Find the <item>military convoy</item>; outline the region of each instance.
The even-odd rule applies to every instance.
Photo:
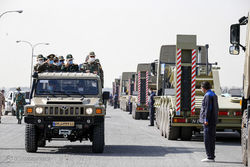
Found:
[[[25,148],[27,152],[36,152],[38,147],[43,147],[46,145],[46,141],[51,141],[61,139],[72,141],[77,141],[90,140],[92,143],[92,151],[95,153],[103,153],[105,143],[104,128],[106,109],[103,101],[109,99],[109,92],[102,92],[102,84],[100,78],[97,74],[76,72],[45,72],[43,73],[35,73],[33,76],[33,84],[31,92],[31,104],[25,106],[25,116],[24,120],[26,124],[25,133]]]
[[[249,161],[250,161],[250,146],[249,148],[250,142],[249,138],[250,132],[250,123],[249,119],[250,115],[250,22],[249,24],[250,13],[248,13],[248,17],[243,16],[243,17],[239,19],[239,23],[231,25],[230,34],[230,42],[232,45],[229,49],[230,54],[234,55],[238,55],[240,52],[240,46],[245,53],[244,73],[243,78],[243,95],[241,103],[241,109],[243,113],[242,119],[241,134],[241,135],[242,157],[244,166],[247,166]],[[240,40],[240,26],[245,26],[243,25],[247,25],[246,39],[246,43],[245,46],[241,45]]]

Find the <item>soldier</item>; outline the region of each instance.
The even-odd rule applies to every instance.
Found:
[[[17,90],[17,94],[16,94],[14,99],[14,103],[16,103],[16,117],[18,121],[18,124],[21,124],[22,120],[22,118],[24,110],[24,105],[26,105],[25,97],[24,96],[20,91],[21,91],[20,87],[19,87],[15,90]]]
[[[55,55],[53,54],[51,54],[47,56],[47,59],[43,64],[38,66],[37,71],[40,72],[53,72],[57,71],[57,67],[58,66],[54,65],[54,61]]]
[[[149,103],[150,113],[150,122],[149,126],[154,126],[154,121],[155,113],[154,100],[154,96],[156,96],[156,95],[152,88],[151,87],[149,92],[150,94],[149,102],[147,103]]]
[[[5,109],[5,102],[4,91],[3,89],[0,93],[0,123],[1,123],[2,109]]]
[[[62,66],[61,70],[67,72],[75,72],[79,71],[79,69],[78,65],[73,63],[73,56],[70,54],[69,53],[66,57],[66,64]]]
[[[90,52],[88,57],[86,58],[87,62],[84,63],[80,70],[87,73],[93,73],[99,75],[102,83],[102,88],[103,86],[103,71],[101,65],[99,61],[99,59],[95,59],[95,54],[94,52]]]
[[[43,64],[44,62],[44,58],[42,54],[39,54],[37,57],[37,63],[34,67],[34,72],[38,72],[38,66]]]
[[[59,71],[63,70],[62,69],[62,66],[66,65],[64,64],[64,60],[65,60],[63,56],[59,56],[58,59],[59,59],[58,66]]]

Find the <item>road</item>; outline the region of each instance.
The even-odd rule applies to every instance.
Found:
[[[18,125],[16,119],[12,116],[2,116],[2,124],[0,124],[0,167],[19,167],[23,166],[28,167],[41,167],[55,166],[65,167],[69,166],[73,167],[77,166],[88,167],[174,167],[190,167],[198,167],[205,166],[220,167],[224,166],[233,167],[242,166],[241,159],[241,151],[239,134],[235,133],[221,133],[217,135],[216,150],[216,163],[203,163],[199,161],[205,157],[205,151],[202,136],[193,136],[192,141],[169,141],[160,135],[159,130],[155,127],[148,127],[149,121],[145,120],[133,120],[131,116],[126,112],[108,107],[105,126],[106,144],[104,154],[95,154],[91,152],[91,143],[87,141],[83,142],[53,141],[47,144],[45,148],[39,148],[37,153],[26,153],[24,146],[24,134],[25,124]]]

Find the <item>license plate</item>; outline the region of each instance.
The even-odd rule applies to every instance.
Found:
[[[73,122],[53,122],[53,126],[65,126],[70,127],[68,126],[73,126],[76,124]]]

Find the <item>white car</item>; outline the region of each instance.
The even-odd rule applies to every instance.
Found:
[[[16,115],[16,104],[14,103],[14,99],[17,93],[17,91],[9,91],[7,97],[6,96],[5,108],[4,115],[8,115],[8,113],[12,113],[13,116]],[[22,95],[23,93],[25,98],[26,104],[29,104],[29,96],[30,92],[28,91],[21,91]]]

